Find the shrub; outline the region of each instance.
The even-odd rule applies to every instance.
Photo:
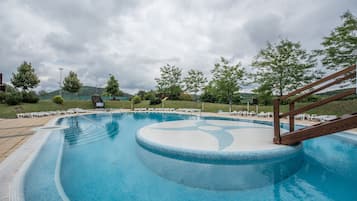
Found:
[[[4,92],[0,92],[0,103],[5,103],[6,97],[6,93]]]
[[[54,96],[52,99],[52,101],[56,104],[63,104],[64,100],[61,96],[57,95],[58,96]]]
[[[149,92],[145,94],[144,97],[145,100],[151,100],[155,98],[155,94],[151,92]]]
[[[155,97],[151,99],[150,98],[150,103],[149,104],[151,105],[155,105],[163,103],[162,102],[160,98],[156,97]]]
[[[132,99],[133,103],[136,104],[140,103],[141,101],[141,100],[140,96],[134,96]]]
[[[16,91],[10,93],[6,93],[5,102],[9,105],[17,105],[21,103],[22,99],[22,94],[20,92]]]
[[[37,103],[39,101],[39,97],[37,95],[34,91],[30,91],[28,92],[23,92],[22,94],[23,98],[23,102],[26,103]]]

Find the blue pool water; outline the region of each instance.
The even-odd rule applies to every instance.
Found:
[[[246,174],[245,180],[258,183],[257,187],[251,188],[214,190],[216,186],[224,182],[226,178],[237,178],[237,182],[245,182],[239,171],[235,172],[236,164],[212,164],[181,160],[153,153],[142,148],[136,141],[135,137],[137,130],[147,125],[158,122],[200,118],[186,115],[149,113],[100,114],[61,119],[58,123],[70,127],[62,131],[54,131],[31,166],[25,177],[24,193],[26,200],[46,201],[61,200],[55,181],[57,158],[61,150],[60,142],[64,139],[62,158],[59,170],[59,179],[65,193],[71,201],[89,201],[93,200],[108,201],[114,200],[127,201],[181,201],[256,200],[285,200],[289,201],[300,200],[357,200],[357,192],[354,187],[357,183],[357,137],[344,133],[312,139],[303,143],[303,154],[299,160],[290,161],[288,165],[271,165],[269,169],[248,165],[241,168],[264,175],[268,175],[262,184],[261,177],[257,179]],[[290,177],[279,178],[279,172],[296,167]],[[211,117],[205,119],[220,119]],[[271,124],[266,122],[258,123]]]

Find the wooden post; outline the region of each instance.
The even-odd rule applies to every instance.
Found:
[[[295,128],[294,123],[294,114],[290,114],[289,117],[289,128],[290,132],[294,131]],[[289,111],[294,111],[294,107],[295,103],[293,102],[292,101],[289,105]]]
[[[279,144],[280,144],[281,139],[280,134],[280,117],[279,115],[280,111],[279,106],[280,108],[280,100],[279,98],[274,100],[274,131],[274,143]]]

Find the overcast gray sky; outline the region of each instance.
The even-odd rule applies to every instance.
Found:
[[[198,69],[208,74],[221,55],[235,62],[240,61],[247,68],[258,51],[265,46],[267,41],[273,42],[283,38],[301,42],[304,48],[309,50],[319,48],[323,37],[329,34],[332,29],[341,23],[340,16],[348,9],[356,16],[357,8],[357,0],[239,0],[235,1],[231,0],[176,0],[149,0],[145,1],[125,0],[52,0],[0,0],[0,71],[5,73],[5,81],[9,81],[12,73],[24,61],[32,62],[41,80],[40,89],[50,90],[58,88],[59,68],[63,66],[65,75],[71,70],[76,71],[85,85],[104,86],[109,74],[114,74],[120,82],[121,89],[132,93],[140,89],[151,89],[155,87],[154,77],[159,77],[159,68],[167,63],[181,67],[185,74],[189,68]]]

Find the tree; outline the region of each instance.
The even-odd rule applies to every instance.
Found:
[[[240,83],[242,82],[244,73],[244,69],[242,68],[240,63],[234,65],[230,65],[228,61],[225,58],[221,57],[220,63],[216,63],[214,68],[212,71],[213,76],[212,83],[215,88],[222,98],[226,98],[227,99],[230,106],[229,109],[230,113],[232,110],[232,102],[234,95],[238,94],[240,87]]]
[[[18,72],[16,73],[17,74],[13,73],[13,77],[11,78],[11,82],[15,88],[21,88],[25,91],[31,88],[35,88],[40,82],[35,72],[35,69],[33,68],[31,63],[27,63],[25,60],[24,63],[20,65],[17,69]]]
[[[120,95],[119,84],[118,80],[115,79],[114,75],[110,75],[110,76],[107,82],[107,86],[105,88],[105,92],[111,96],[113,100],[115,100],[115,96],[119,96]]]
[[[144,90],[139,90],[136,95],[140,97],[142,99],[140,100],[145,100],[145,95],[148,93]]]
[[[144,98],[143,96],[143,100],[150,100],[155,99],[156,95],[155,91],[151,90],[147,92],[145,92]]]
[[[181,79],[182,71],[180,68],[167,64],[167,65],[160,68],[160,78],[155,78],[157,85],[158,92],[162,94],[164,96],[168,96],[170,100],[171,99],[177,100],[179,97],[182,90],[180,84],[181,86]]]
[[[185,83],[185,91],[187,91],[191,93],[195,93],[194,94],[197,99],[197,93],[203,89],[207,81],[207,78],[205,78],[203,72],[196,70],[191,69],[188,73],[188,75],[184,78],[183,82]]]
[[[322,64],[329,69],[336,69],[340,68],[347,67],[355,63],[357,59],[357,54],[352,52],[357,49],[357,19],[351,12],[347,11],[341,17],[342,21],[342,25],[338,26],[331,32],[329,36],[325,37],[322,43],[323,49],[316,51],[321,55],[323,55]]]
[[[259,83],[261,87],[270,87],[272,92],[277,94],[281,96],[286,92],[297,88],[304,84],[309,82],[316,77],[315,76],[311,69],[316,65],[316,59],[308,54],[305,50],[302,49],[300,43],[298,42],[295,43],[288,40],[281,40],[278,44],[274,44],[268,43],[266,48],[261,50],[254,60],[251,66],[255,67],[257,72],[254,75],[255,81]]]
[[[209,102],[213,103],[217,102],[218,98],[217,96],[217,92],[215,88],[214,86],[213,88],[213,84],[212,82],[213,81],[209,82],[207,86],[204,87],[203,92],[200,97],[201,101],[205,102]]]
[[[70,71],[67,77],[64,78],[63,85],[63,90],[67,91],[71,93],[75,93],[79,92],[79,91],[82,86],[82,84],[77,76],[77,74],[72,71]]]
[[[272,103],[273,95],[272,90],[270,85],[266,84],[262,84],[256,89],[252,91],[257,94],[258,102],[259,104],[268,105]]]

